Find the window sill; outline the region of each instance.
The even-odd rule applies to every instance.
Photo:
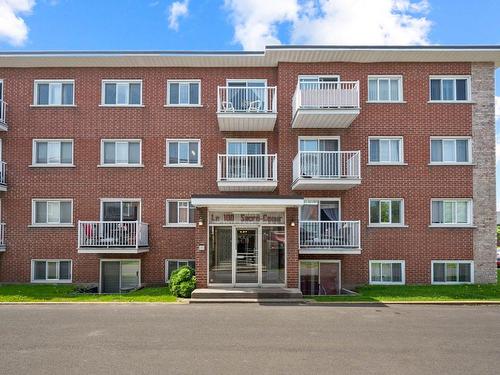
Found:
[[[404,101],[386,101],[388,100],[382,101],[377,101],[374,100],[370,101],[366,101],[367,104],[405,104],[408,102]]]
[[[450,224],[432,224],[427,227],[431,228],[435,228],[452,229],[474,229],[477,227],[473,225],[468,225],[466,224],[462,225]]]
[[[446,162],[440,163],[432,162],[427,164],[429,165],[427,166],[473,166],[477,165],[475,163],[463,162],[454,162],[456,163],[450,162]]]
[[[436,282],[432,281],[431,284],[432,285],[463,285],[472,284],[472,282],[471,281],[467,282]]]
[[[31,283],[36,284],[68,284],[72,283],[72,280],[31,280]]]
[[[165,166],[164,164],[164,168],[203,168],[203,165],[199,164],[195,164],[191,165],[187,164],[175,165],[166,164]]]
[[[476,102],[474,101],[466,100],[462,101],[444,100],[441,101],[437,100],[430,100],[426,103],[431,104],[476,104]]]
[[[78,106],[74,105],[45,105],[31,104],[30,107],[33,108],[75,108]]]
[[[369,285],[405,285],[405,283],[403,282],[370,282]]]
[[[197,104],[183,105],[169,104],[165,104],[164,107],[167,108],[202,108],[205,107],[201,104]]]
[[[48,165],[42,164],[32,164],[28,166],[31,168],[73,168],[77,166],[73,164],[46,164]]]
[[[99,168],[143,168],[144,166],[143,164],[139,164],[123,165],[106,165],[100,164],[96,166]]]
[[[378,162],[368,162],[367,165],[370,166],[407,166],[408,164],[409,163],[401,162],[388,163]]]
[[[106,108],[143,108],[146,106],[141,104],[139,105],[125,105],[119,104],[121,105],[104,104],[100,104],[99,107]]]
[[[168,224],[162,226],[165,228],[195,228],[196,226],[196,224],[195,223],[192,223],[188,224]]]
[[[56,224],[52,225],[48,224],[31,224],[27,226],[29,227],[27,228],[72,228],[75,226],[72,224]]]
[[[403,224],[368,224],[367,227],[370,228],[407,228],[410,226]]]

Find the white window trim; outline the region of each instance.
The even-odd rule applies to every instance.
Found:
[[[33,105],[32,103],[29,107],[76,107],[75,98],[75,79],[35,79],[34,82]],[[38,84],[49,84],[54,83],[67,84],[69,83],[73,85],[73,104],[38,104]],[[49,91],[49,97],[50,95],[50,89]],[[50,103],[50,97],[49,100]]]
[[[169,283],[168,274],[168,266],[169,262],[195,262],[195,259],[176,259],[168,258],[170,259],[165,259],[164,265],[165,267],[164,271],[165,283],[167,284]]]
[[[430,223],[429,227],[434,228],[474,228],[473,211],[473,202],[472,198],[431,198],[430,205]],[[465,201],[469,202],[468,209],[468,215],[469,223],[465,224],[465,223],[452,224],[438,223],[432,223],[432,201],[455,202],[461,202]]]
[[[32,207],[32,219],[31,223],[28,227],[57,227],[66,228],[74,226],[73,213],[74,206],[73,203],[73,199],[67,198],[34,198],[31,203]],[[37,202],[71,202],[71,223],[36,223],[36,219],[35,204]]]
[[[456,104],[473,103],[472,97],[471,86],[471,75],[429,75],[428,85],[429,89],[428,93],[429,97],[428,103],[437,103]],[[431,80],[438,79],[442,80],[445,79],[451,80],[462,79],[467,79],[467,100],[431,100]],[[441,98],[442,96],[442,84],[441,86]],[[455,95],[456,98],[456,92]]]
[[[169,202],[188,202],[189,206],[188,207],[188,218],[189,216],[189,207],[191,204],[191,200],[189,199],[166,199],[165,208],[165,219],[166,217],[165,225],[162,227],[169,228],[192,228],[196,227],[196,222],[190,223],[169,223]],[[179,206],[177,206],[177,214],[179,218]]]
[[[192,139],[188,138],[184,139],[180,138],[167,138],[166,141],[165,163],[164,167],[177,168],[198,168],[202,167],[201,160],[201,139]],[[194,164],[184,163],[170,164],[169,159],[169,142],[178,142],[182,143],[197,142],[198,144],[198,163]]]
[[[144,167],[142,157],[142,139],[101,139],[101,148],[100,146],[101,151],[100,164],[97,166],[100,168],[133,168]],[[139,142],[139,149],[140,153],[139,158],[139,164],[121,163],[116,163],[116,145],[115,148],[115,164],[104,164],[104,142],[113,142],[117,143],[122,142]]]
[[[72,259],[31,259],[31,278],[30,276],[31,283],[49,284],[53,284],[58,283],[65,284],[72,283],[73,271],[73,266]],[[62,261],[70,261],[70,279],[66,280],[54,279],[47,279],[48,269],[48,262],[57,262],[58,264],[57,273],[59,277],[60,268],[59,263]],[[46,280],[34,280],[35,272],[35,262],[42,261],[46,262]]]
[[[405,223],[405,209],[404,198],[369,198],[368,207],[369,220],[368,221],[368,227],[386,228],[390,227],[401,228],[409,227]],[[371,202],[373,201],[397,201],[401,202],[400,210],[401,218],[401,223],[392,223],[392,202],[391,203],[390,217],[391,221],[390,223],[371,223]],[[380,217],[380,211],[379,214]]]
[[[372,285],[405,285],[405,260],[369,260],[369,284]],[[401,273],[402,273],[400,282],[386,281],[372,281],[372,264],[374,263],[389,264],[397,263],[401,264]]]
[[[446,166],[475,165],[472,158],[473,154],[472,150],[473,146],[472,137],[468,136],[431,136],[429,142],[429,161],[428,166]],[[432,140],[468,140],[468,156],[469,162],[452,162],[446,161],[438,162],[432,161]],[[456,154],[455,157],[456,160]],[[456,145],[455,148],[456,150]]]
[[[368,136],[368,161],[367,165],[387,166],[396,165],[394,166],[408,165],[405,161],[404,148],[404,136]],[[389,161],[386,162],[382,161],[374,162],[370,161],[371,153],[371,145],[370,147],[371,140],[399,140],[399,150],[401,161],[397,162]]]
[[[468,284],[473,284],[474,282],[474,261],[470,260],[432,260],[431,263],[431,284],[436,285],[447,285]],[[435,282],[434,279],[434,264],[436,263],[442,263],[447,264],[451,263],[462,264],[470,264],[471,270],[470,268],[471,280],[470,282],[462,282],[458,281],[458,277],[456,282],[447,281],[441,282]],[[445,280],[446,278],[446,266],[445,268]],[[459,272],[459,267],[457,267],[457,272]]]
[[[399,99],[397,100],[371,100],[367,99],[366,103],[379,103],[383,104],[400,103],[407,103],[404,101],[403,88],[403,75],[368,75],[367,80],[367,94],[369,91],[369,83],[370,79],[377,79],[377,97],[379,97],[379,79],[398,79]]]
[[[121,202],[119,203],[128,202],[139,202],[138,221],[138,222],[142,222],[142,199],[140,198],[100,198],[100,221],[103,221],[104,212],[103,207],[104,203],[109,202]],[[122,206],[120,206],[120,215],[123,216],[122,210]]]
[[[29,167],[46,168],[54,168],[52,167],[60,168],[75,167],[74,160],[74,139],[42,139],[38,138],[32,140],[32,163]],[[36,144],[39,142],[71,142],[72,146],[72,163],[49,163],[45,164],[36,162]]]
[[[201,97],[202,92],[201,91],[201,79],[173,79],[171,80],[167,80],[167,88],[166,103],[163,107],[178,107],[182,108],[189,107],[203,107]],[[170,104],[170,84],[173,83],[198,83],[198,93],[199,103],[197,104]]]
[[[143,102],[143,79],[103,79],[101,83],[101,104],[98,106],[105,107],[144,107]],[[140,83],[140,104],[105,104],[105,84],[108,83],[129,83],[127,84],[136,83]],[[129,92],[130,94],[130,87]]]
[[[126,259],[120,258],[119,259],[113,258],[114,259],[111,258],[107,259],[100,259],[99,266],[99,288],[98,286],[99,293],[101,293],[102,283],[102,263],[105,262],[120,262],[120,288],[119,288],[121,291],[121,282],[122,262],[133,261],[137,261],[139,264],[139,271],[138,278],[139,284],[138,282],[138,287],[142,286],[142,262],[140,258],[130,258]]]

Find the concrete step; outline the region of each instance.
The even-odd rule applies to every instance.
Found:
[[[302,294],[299,289],[289,288],[276,288],[202,288],[194,290],[191,296],[191,301],[204,300],[238,300],[239,303],[243,300],[251,300],[251,302],[255,302],[263,300],[281,300],[290,302],[290,300],[297,301],[302,299]]]

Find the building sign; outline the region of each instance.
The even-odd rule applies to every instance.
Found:
[[[271,212],[259,213],[253,212],[245,213],[223,212],[209,212],[209,224],[259,224],[263,225],[268,224],[285,224],[285,216],[284,212]]]

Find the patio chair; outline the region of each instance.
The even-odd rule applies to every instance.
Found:
[[[235,110],[232,102],[230,101],[224,101],[221,103],[222,107],[222,111],[225,112],[235,112]]]
[[[260,110],[262,101],[260,100],[250,101],[248,108],[247,107],[247,112],[259,112]]]

